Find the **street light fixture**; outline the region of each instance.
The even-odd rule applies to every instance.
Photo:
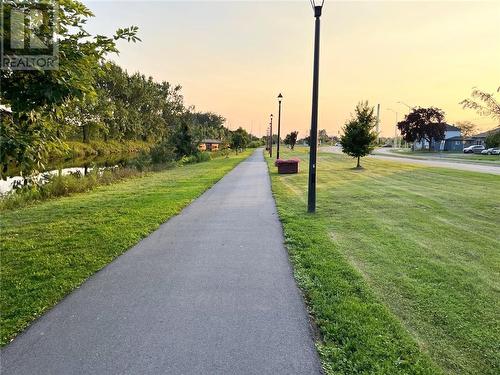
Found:
[[[316,209],[316,167],[317,145],[317,138],[318,128],[317,124],[318,120],[318,99],[319,77],[319,59],[320,37],[320,19],[324,2],[324,0],[310,0],[314,12],[315,22],[314,56],[313,69],[312,109],[311,119],[310,140],[309,176],[308,185],[308,213],[314,213]]]
[[[272,157],[272,149],[273,141],[272,126],[273,114],[270,114],[270,138],[269,151],[269,155],[271,159]]]
[[[281,111],[281,107],[282,99],[283,97],[281,93],[277,97],[279,105],[278,116],[278,131],[277,150],[277,159],[281,158],[280,157],[280,125]]]
[[[414,108],[416,107],[411,106],[406,103],[402,101],[399,101],[396,103],[401,104],[407,107],[409,110],[410,111]]]

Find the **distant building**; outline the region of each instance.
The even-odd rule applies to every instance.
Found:
[[[474,145],[485,145],[486,138],[490,135],[495,133],[500,132],[500,127],[468,137],[456,136],[445,140],[445,145],[443,151],[459,151],[459,152],[463,151],[463,148],[468,147]]]
[[[219,150],[221,142],[220,140],[212,139],[205,139],[201,141],[198,147],[199,150],[202,151],[215,151]]]
[[[459,147],[451,140],[457,138],[455,137],[461,138],[461,133],[460,129],[450,124],[446,124],[445,132],[443,140],[434,140],[432,141],[430,149],[436,151],[453,151],[451,150],[447,150],[446,147]],[[426,140],[422,140],[414,143],[414,150],[422,150],[429,149],[429,142]],[[464,148],[460,145],[460,152]]]

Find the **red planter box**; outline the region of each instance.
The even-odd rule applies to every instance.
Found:
[[[278,173],[281,174],[293,174],[298,173],[299,161],[299,159],[293,158],[291,159],[285,160],[279,159],[275,161],[275,166],[279,167],[278,168]]]

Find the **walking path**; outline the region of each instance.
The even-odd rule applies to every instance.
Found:
[[[259,149],[181,213],[164,224],[155,232],[95,275],[41,318],[2,351],[2,375],[18,374],[317,374],[321,372],[306,311],[300,294],[295,284],[283,242],[282,231],[271,192],[267,168]]]

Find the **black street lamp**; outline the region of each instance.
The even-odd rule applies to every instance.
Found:
[[[277,150],[277,159],[281,158],[280,157],[280,125],[281,111],[281,107],[282,99],[283,97],[281,93],[277,97],[279,105],[278,116],[278,131]]]
[[[310,0],[314,11],[315,23],[314,57],[313,70],[312,110],[310,136],[310,149],[309,170],[308,193],[308,213],[314,213],[316,209],[316,167],[317,145],[317,138],[318,128],[317,124],[318,120],[318,99],[319,77],[319,58],[320,36],[320,19],[324,2],[325,0]],[[315,5],[321,2],[321,5]]]
[[[273,114],[270,114],[270,137],[269,154],[270,158],[272,158],[272,149],[273,141],[272,126]]]

